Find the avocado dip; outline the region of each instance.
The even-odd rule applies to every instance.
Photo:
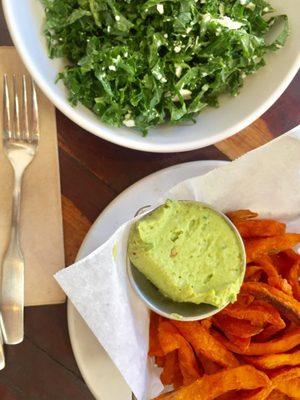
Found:
[[[243,280],[244,268],[244,253],[241,241],[234,229],[224,217],[208,207],[195,201],[182,201],[168,200],[164,204],[135,222],[131,228],[128,244],[128,255],[131,263],[151,281],[163,295],[177,302],[205,303],[220,307],[235,301]]]

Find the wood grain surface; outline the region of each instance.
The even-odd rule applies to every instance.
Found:
[[[300,73],[296,77],[282,96],[263,116],[246,129],[231,138],[206,148],[179,154],[162,154],[144,153],[126,149],[104,141],[86,132],[57,111],[60,168],[61,172],[62,197],[66,260],[67,265],[73,262],[82,241],[92,223],[110,201],[128,186],[147,175],[162,168],[179,163],[195,160],[210,159],[233,159],[285,132],[300,123]],[[65,305],[27,308],[25,312],[25,341],[17,346],[11,346],[6,350],[7,366],[5,370],[0,372],[0,400],[88,400],[93,399],[81,376],[73,356],[68,335]],[[0,5],[0,45],[10,45],[11,41],[5,24]]]

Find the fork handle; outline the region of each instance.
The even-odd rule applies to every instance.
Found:
[[[16,344],[22,342],[24,337],[24,260],[21,249],[19,237],[20,223],[21,192],[23,171],[15,170],[15,178],[13,196],[12,216],[11,227],[10,240],[3,260],[2,269],[1,296],[1,312],[3,320],[3,334],[5,343],[10,344]]]

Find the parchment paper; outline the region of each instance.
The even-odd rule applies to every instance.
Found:
[[[148,328],[149,322],[148,311],[129,286],[126,273],[125,262],[129,228],[133,221],[129,221],[119,228],[111,238],[87,257],[68,268],[56,274],[56,278],[62,287],[120,371],[138,400],[148,400],[158,394],[162,388],[158,378],[147,357],[148,345]],[[168,198],[199,200],[210,204],[223,211],[245,208],[258,212],[264,217],[272,217],[287,221],[289,230],[300,232],[300,130],[299,126],[296,130],[254,151],[227,165],[214,170],[206,175],[190,179],[178,185],[166,194],[163,199],[158,199],[158,205]]]

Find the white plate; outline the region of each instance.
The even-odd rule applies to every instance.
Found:
[[[177,165],[167,168],[150,175],[131,186],[117,197],[102,213],[95,222],[88,233],[79,251],[77,259],[83,258],[105,242],[118,227],[132,217],[138,209],[145,205],[152,204],[166,191],[181,181],[196,176],[204,174],[215,168],[225,164],[225,161],[197,161]],[[75,357],[83,377],[89,388],[97,400],[131,400],[131,394],[129,389],[123,378],[93,334],[74,307],[70,301],[68,304],[68,321],[70,337]]]
[[[145,151],[160,152],[177,152],[190,150],[210,145],[226,138],[245,128],[264,113],[279,97],[294,77],[300,65],[300,25],[299,21],[300,9],[300,0],[270,0],[270,2],[279,12],[288,14],[291,28],[291,34],[284,48],[267,56],[267,65],[252,76],[247,78],[239,96],[234,98],[227,96],[223,100],[219,109],[207,108],[197,119],[197,123],[190,126],[178,126],[153,129],[147,138],[143,138],[134,131],[127,128],[114,128],[101,123],[92,113],[82,106],[74,108],[67,102],[65,89],[62,83],[55,84],[55,79],[58,71],[64,66],[61,60],[49,60],[44,38],[42,33],[43,19],[43,10],[39,0],[2,0],[4,10],[9,29],[14,42],[26,66],[42,90],[57,107],[72,120],[88,131],[111,142],[127,147]]]

